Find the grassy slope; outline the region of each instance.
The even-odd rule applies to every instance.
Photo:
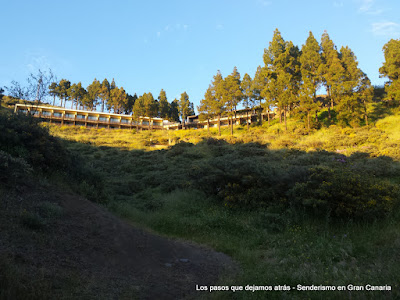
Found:
[[[358,298],[400,298],[399,284],[400,260],[398,253],[400,246],[399,215],[395,213],[385,219],[372,222],[354,221],[350,219],[330,221],[319,218],[310,218],[298,212],[265,207],[258,209],[230,205],[192,185],[196,178],[188,179],[188,175],[199,166],[215,161],[215,156],[228,161],[233,158],[260,157],[259,162],[276,170],[283,170],[278,177],[284,181],[285,170],[293,171],[290,167],[306,168],[323,166],[331,168],[342,155],[354,155],[349,158],[349,168],[360,175],[370,175],[378,180],[398,184],[400,180],[399,166],[400,154],[400,115],[394,114],[377,121],[368,128],[341,128],[332,126],[307,134],[293,121],[289,122],[289,131],[284,133],[283,126],[274,121],[270,127],[252,127],[248,134],[245,128],[237,128],[233,137],[229,136],[229,129],[224,129],[222,139],[236,145],[226,144],[211,146],[204,142],[193,146],[177,146],[169,150],[151,151],[179,141],[198,143],[205,137],[216,136],[216,131],[191,130],[168,132],[140,132],[120,130],[87,129],[70,127],[50,127],[51,133],[71,141],[66,143],[69,149],[81,153],[94,170],[106,178],[106,190],[109,194],[109,209],[136,224],[149,228],[166,235],[192,240],[209,245],[234,257],[242,266],[242,271],[236,278],[224,278],[219,284],[251,285],[298,284],[353,285],[392,285],[393,292],[332,292],[323,296],[332,299],[347,297]],[[268,297],[285,298],[321,298],[321,293],[292,291],[288,293],[278,292],[268,294]],[[241,292],[233,296],[237,298],[257,297],[264,298],[263,291],[253,294]],[[249,144],[248,148],[240,143],[259,142],[270,148]],[[231,298],[233,294],[221,293],[217,297]],[[323,149],[331,153],[314,151],[318,149]]]

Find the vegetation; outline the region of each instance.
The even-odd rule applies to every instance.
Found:
[[[390,79],[384,89],[371,87],[368,77],[360,70],[354,53],[347,47],[336,48],[326,31],[322,36],[320,46],[311,33],[302,49],[283,39],[279,31],[275,30],[273,39],[264,53],[264,66],[258,68],[253,79],[246,73],[242,81],[236,68],[225,79],[218,70],[198,107],[202,118],[207,120],[227,114],[231,118],[230,128],[212,128],[207,130],[151,131],[91,129],[43,124],[39,126],[33,118],[15,115],[3,110],[0,115],[0,192],[16,192],[21,182],[29,185],[34,173],[45,181],[56,180],[94,201],[102,203],[111,211],[130,222],[168,236],[186,239],[208,245],[233,257],[241,266],[239,273],[220,280],[219,285],[335,285],[391,285],[392,291],[347,291],[348,298],[363,299],[370,297],[395,299],[400,297],[399,277],[400,215],[400,115],[398,105],[398,41],[392,40],[384,46],[385,62],[379,72]],[[104,109],[133,114],[136,118],[145,115],[151,118],[160,116],[175,120],[188,116],[194,110],[185,91],[179,99],[168,103],[165,91],[161,90],[157,102],[151,93],[131,97],[113,82],[95,80],[87,89],[63,79],[58,83],[51,85],[51,95],[59,97],[61,101],[94,109],[99,102]],[[26,230],[40,232],[62,213],[62,209],[55,204],[42,201],[36,210],[21,211],[17,219]],[[7,258],[0,258],[0,268],[6,270],[6,276],[0,277],[0,284],[7,287],[0,297],[12,297],[11,291],[20,291],[28,298],[39,298],[50,291],[45,280],[38,280],[42,294],[30,284],[13,285],[13,279],[20,276]],[[233,117],[241,100],[246,108],[259,107],[268,112],[275,106],[277,117],[265,123],[233,127]],[[321,297],[313,292],[290,292],[267,294],[272,298],[300,299]],[[266,298],[262,293],[225,293],[212,294],[218,298]],[[335,291],[323,296],[328,299],[343,298],[343,292]],[[317,97],[316,90],[323,85],[328,93],[325,97]],[[7,210],[15,201],[1,203]]]
[[[385,60],[382,67],[379,70],[382,76],[387,77],[389,80],[385,87],[385,90],[387,95],[385,100],[393,104],[400,99],[400,80],[399,75],[400,53],[400,40],[391,39],[388,43],[385,44],[383,48]]]
[[[104,202],[106,199],[102,189],[101,178],[90,170],[80,159],[80,156],[71,154],[61,143],[58,139],[50,135],[45,127],[41,127],[37,125],[37,120],[29,117],[11,114],[3,111],[0,115],[0,163],[2,170],[0,177],[2,183],[9,187],[13,186],[19,181],[24,181],[33,174],[50,178],[59,177],[63,182],[67,182],[78,192],[80,192],[95,202]]]
[[[227,285],[250,284],[283,284],[364,285],[368,283],[376,285],[392,285],[392,292],[374,292],[374,297],[398,298],[398,267],[397,250],[399,218],[400,149],[399,122],[400,116],[398,110],[385,107],[383,103],[375,103],[368,106],[372,121],[368,127],[344,128],[332,125],[308,133],[300,120],[288,120],[286,126],[277,119],[271,121],[270,126],[236,127],[232,137],[228,127],[221,128],[221,138],[216,127],[209,130],[143,131],[92,129],[53,126],[49,128],[52,134],[74,142],[65,143],[70,151],[81,154],[104,180],[104,188],[110,196],[108,207],[111,211],[137,225],[150,228],[162,234],[191,240],[208,245],[231,256],[240,263],[242,270],[236,277],[223,279],[219,284]],[[311,292],[291,292],[268,296],[280,298],[291,298],[317,297]],[[321,124],[329,123],[327,110],[321,110],[318,116]],[[352,298],[361,299],[372,295],[357,291],[350,293]],[[331,299],[343,297],[343,292],[331,292],[326,297]],[[219,298],[232,298],[232,293],[214,294]],[[249,293],[235,293],[235,298],[248,298]],[[263,293],[255,297],[264,298]]]

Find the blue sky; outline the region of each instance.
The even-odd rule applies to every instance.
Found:
[[[379,78],[379,69],[383,61],[382,47],[388,40],[400,38],[400,0],[329,0],[321,1],[258,0],[236,1],[95,1],[20,1],[2,1],[0,61],[0,86],[8,86],[13,79],[23,84],[30,73],[51,68],[59,79],[64,78],[76,83],[80,81],[86,87],[96,78],[100,80],[115,78],[117,86],[123,86],[129,94],[151,92],[157,97],[161,89],[165,89],[169,102],[186,90],[193,104],[198,105],[217,70],[221,70],[223,76],[230,74],[235,65],[242,76],[246,73],[253,77],[258,65],[263,65],[262,55],[271,40],[275,27],[280,30],[284,39],[292,41],[301,48],[311,30],[318,41],[325,29],[337,47],[349,46],[357,56],[360,68],[369,76],[373,84],[382,84],[385,80]]]

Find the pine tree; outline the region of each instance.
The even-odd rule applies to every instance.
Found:
[[[310,30],[306,43],[302,46],[302,52],[300,57],[301,69],[302,80],[302,84],[300,88],[300,105],[299,110],[307,113],[307,123],[308,131],[310,131],[310,114],[315,113],[318,107],[316,97],[316,92],[321,84],[321,80],[318,71],[320,67],[322,62],[321,53],[321,48],[317,41],[314,37]]]
[[[300,90],[299,98],[300,100],[299,111],[306,113],[307,117],[307,127],[309,132],[310,130],[310,119],[312,114],[316,112],[318,108],[318,104],[316,102],[315,90],[315,86],[314,84],[309,77],[304,77]]]
[[[384,45],[383,49],[385,61],[379,71],[382,77],[388,78],[389,80],[385,85],[385,90],[388,97],[384,98],[393,104],[395,100],[400,101],[400,39],[392,39]]]
[[[207,89],[203,99],[200,102],[200,104],[197,108],[199,115],[199,119],[202,120],[207,120],[207,129],[209,132],[210,124],[209,119],[213,117],[212,106],[213,97],[212,93],[212,89],[211,84],[208,89]]]
[[[82,101],[86,94],[86,91],[82,86],[81,82],[77,83],[79,84],[74,84],[69,88],[68,92],[69,96],[71,99],[71,110],[73,107],[74,102],[77,110],[78,104],[82,104]]]
[[[168,120],[172,122],[179,122],[179,102],[176,98],[171,102],[170,106],[170,110],[169,113]]]
[[[278,109],[280,122],[282,122],[282,112],[284,104],[284,97],[283,97],[285,82],[284,74],[284,70],[286,63],[285,50],[286,52],[286,43],[282,37],[280,32],[277,28],[274,32],[273,38],[269,45],[268,49],[264,49],[264,55],[263,57],[265,65],[265,73],[268,78],[268,85],[263,89],[266,89],[263,94],[270,95],[275,97],[275,104]]]
[[[110,91],[110,100],[112,104],[112,107],[114,111],[114,113],[121,114],[122,112],[123,106],[126,105],[127,100],[127,96],[125,91],[123,88],[123,87],[118,88],[116,87]]]
[[[101,100],[101,111],[104,112],[105,104],[109,102],[110,100],[110,91],[111,89],[110,84],[107,79],[104,79],[102,83],[101,82],[101,87],[99,93],[99,97]],[[115,83],[114,84],[115,86]]]
[[[340,91],[340,100],[337,106],[338,112],[338,118],[343,125],[351,124],[352,125],[357,125],[362,117],[365,113],[364,104],[360,97],[360,93],[369,88],[370,84],[369,79],[365,75],[358,67],[358,63],[356,57],[349,47],[346,46],[341,48],[339,57],[341,61],[344,72],[341,80]]]
[[[181,94],[181,97],[179,103],[179,112],[182,119],[183,124],[183,128],[185,128],[185,125],[186,117],[194,114],[193,103],[190,103],[188,94],[185,92]]]
[[[245,73],[245,74],[241,83],[241,87],[243,95],[243,99],[242,101],[243,105],[246,110],[246,116],[247,130],[249,130],[249,122],[250,124],[249,115],[249,109],[253,109],[255,105],[255,97],[253,88],[253,82],[249,74]]]
[[[300,69],[300,64],[299,60],[300,54],[298,47],[293,45],[292,41],[285,42],[278,29],[276,29],[272,40],[269,44],[269,48],[264,50],[265,75],[268,79],[267,84],[264,89],[262,94],[276,97],[276,106],[278,107],[280,118],[280,122],[282,122],[282,111],[285,121],[285,127],[287,130],[286,118],[287,112],[293,105],[297,98],[301,76]]]
[[[170,108],[167,98],[166,93],[162,88],[158,97],[159,107],[159,116],[164,119],[168,119]]]
[[[52,82],[49,87],[49,93],[52,97],[53,95],[53,106],[55,106],[55,100],[56,96],[59,97],[59,90],[57,82]]]
[[[95,78],[93,82],[87,87],[87,91],[88,93],[86,98],[85,105],[87,107],[91,110],[94,110],[98,103],[99,96],[101,91],[101,85],[99,81]]]
[[[217,74],[213,77],[213,80],[211,86],[212,101],[211,102],[211,109],[212,115],[217,116],[218,118],[218,134],[221,135],[220,124],[221,126],[220,119],[222,114],[225,110],[225,104],[223,101],[223,95],[224,91],[223,82],[223,78],[220,71],[218,70]]]
[[[71,86],[71,82],[69,80],[63,79],[59,82],[58,87],[58,94],[61,100],[61,105],[59,106],[63,106],[62,103],[63,99],[64,101],[64,108],[66,103],[66,102],[68,99],[69,98],[68,91]]]
[[[157,103],[154,98],[151,92],[148,93],[144,93],[142,97],[143,97],[144,113],[145,116],[149,117],[149,129],[151,129],[151,125],[152,119],[153,118],[157,117],[158,113],[158,107]]]
[[[241,88],[240,73],[238,72],[236,67],[234,67],[233,72],[224,79],[223,84],[223,97],[224,105],[228,112],[228,116],[230,119],[231,131],[231,135],[233,135],[233,118],[235,114],[237,105],[239,104],[243,96]]]
[[[283,91],[282,98],[281,102],[284,109],[284,120],[285,128],[287,131],[287,114],[292,111],[294,106],[298,105],[298,97],[300,86],[301,79],[300,56],[300,51],[298,47],[293,45],[291,41],[287,42],[285,47],[286,49],[283,55],[282,55],[285,62],[283,70],[278,73],[278,77],[282,77]]]
[[[268,96],[269,80],[267,76],[267,68],[265,67],[258,66],[253,80],[251,89],[252,89],[254,100],[254,106],[256,106],[256,102],[259,101],[259,119],[260,125],[263,121],[262,114],[264,104],[267,109],[268,124],[270,123],[269,112],[270,114],[271,105],[274,105],[275,103],[272,104],[269,100]],[[263,100],[267,101],[263,104]]]
[[[140,96],[135,102],[133,106],[133,115],[136,125],[136,129],[138,132],[139,126],[140,118],[144,116],[145,114],[145,108],[144,103],[143,96]]]
[[[330,106],[328,103],[328,115],[330,121],[331,119],[331,109],[334,109],[335,103],[339,102],[341,81],[344,75],[344,70],[342,66],[339,58],[339,54],[335,45],[325,30],[321,38],[321,48],[322,50],[321,55],[322,61],[318,71],[320,75],[323,84],[328,94],[327,101],[330,101]]]
[[[130,114],[132,113],[134,104],[138,97],[137,98],[136,92],[133,96],[127,93],[126,94],[127,100],[124,102],[122,108],[124,113],[126,114]]]

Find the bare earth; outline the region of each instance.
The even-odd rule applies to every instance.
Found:
[[[23,228],[20,235],[13,235],[12,228],[3,227],[3,240],[0,246],[0,255],[8,254],[21,267],[32,270],[31,274],[40,274],[45,282],[51,282],[50,295],[65,298],[88,298],[121,299],[125,298],[150,299],[190,299],[202,296],[195,289],[196,285],[216,285],[220,276],[238,269],[228,256],[191,243],[167,239],[136,228],[111,214],[101,207],[79,196],[69,193],[54,192],[50,194],[41,192],[25,193],[23,202],[27,202],[28,210],[34,210],[37,200],[58,203],[63,209],[63,214],[47,224],[45,228],[38,231]],[[19,211],[14,216],[15,220],[9,224],[17,223]],[[15,205],[8,205],[9,217],[11,208]],[[2,215],[0,221],[5,221]]]

